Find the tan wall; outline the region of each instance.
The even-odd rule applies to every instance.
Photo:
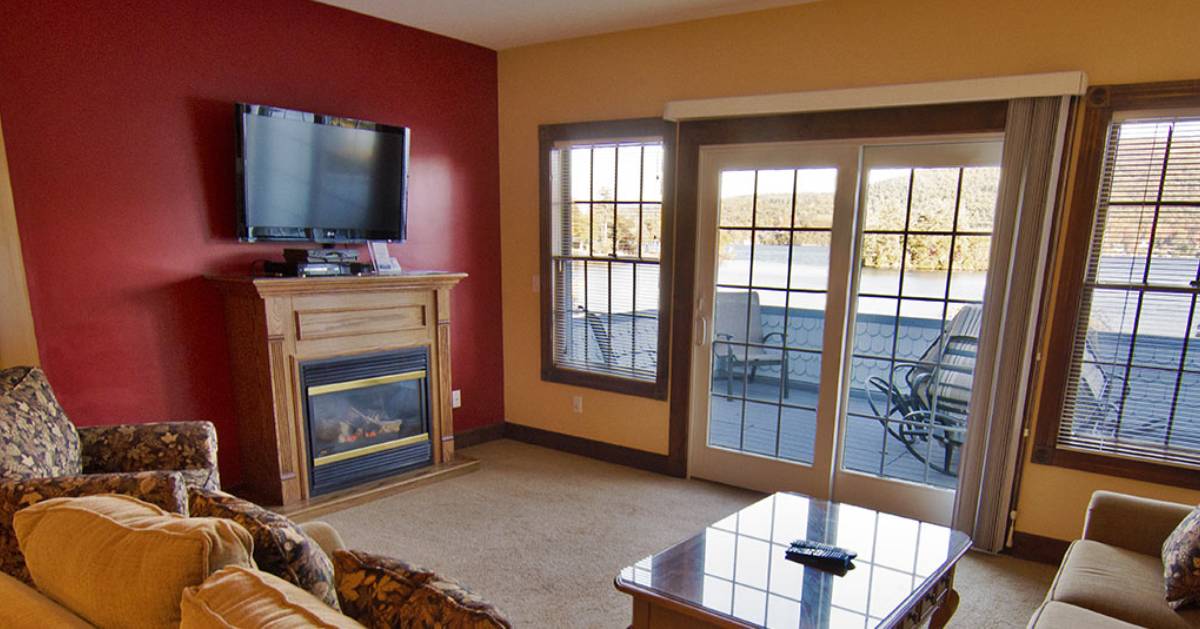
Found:
[[[537,124],[660,115],[665,102],[676,99],[756,94],[1070,70],[1086,70],[1093,84],[1200,78],[1200,55],[1194,54],[1192,26],[1200,19],[1200,4],[1192,0],[1150,1],[1007,0],[1003,2],[964,2],[960,0],[829,0],[787,8],[506,50],[499,55],[503,308],[506,419],[517,423],[660,453],[667,452],[667,404],[543,382],[539,378],[539,314],[533,279],[538,269]],[[1030,464],[1025,474],[1017,529],[1066,539],[1077,535],[1090,491],[1101,487],[1197,502],[1200,494]],[[570,395],[584,395],[584,414],[571,414]]]
[[[22,255],[17,226],[2,129],[0,127],[0,368],[16,365],[39,363]]]

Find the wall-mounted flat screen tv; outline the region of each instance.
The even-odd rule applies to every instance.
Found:
[[[358,242],[369,240],[406,240],[407,189],[410,134],[407,128],[341,117],[323,115],[270,106],[238,103],[236,109],[238,238],[244,241]]]

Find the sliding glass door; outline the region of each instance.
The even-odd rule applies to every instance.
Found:
[[[702,150],[697,284],[700,288],[697,309],[698,334],[693,351],[693,419],[689,466],[691,475],[757,489],[791,489],[819,497],[829,497],[829,470],[833,465],[834,424],[821,419],[822,411],[838,405],[837,374],[839,359],[835,339],[841,337],[845,320],[827,313],[845,311],[853,237],[853,213],[858,153],[855,147],[839,144],[810,144],[800,148],[790,145]]]
[[[834,479],[839,495],[858,498],[894,512],[915,507],[924,518],[949,519],[967,425],[991,247],[991,235],[1000,176],[1001,141],[863,147],[862,155],[860,224],[853,301],[853,321],[848,338],[848,366],[839,465]]]
[[[861,503],[937,521],[949,521],[972,384],[999,171],[1000,141],[990,139],[919,144],[810,143],[702,149],[697,319],[694,359],[690,473],[695,476],[767,491],[785,489]]]

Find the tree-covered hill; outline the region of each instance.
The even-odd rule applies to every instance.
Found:
[[[955,220],[956,199],[960,197],[958,169],[922,169],[910,178],[907,171],[886,173],[892,176],[878,177],[870,183],[864,219],[863,262],[868,268],[899,269],[904,238],[896,232],[905,230],[906,220],[910,231],[989,233],[991,228],[997,190],[998,168],[977,168],[964,171],[956,225]],[[797,193],[793,209],[791,194],[759,195],[756,208],[751,194],[722,199],[720,225],[729,227],[750,226],[754,210],[757,228],[786,227],[826,228],[830,226],[834,194],[830,193]],[[915,234],[908,237],[908,268],[915,270],[947,270],[950,265],[951,238],[947,235]],[[955,242],[954,269],[973,271],[986,269],[991,239],[986,236],[959,236]],[[728,256],[737,244],[749,244],[746,232],[722,231],[722,254]],[[828,245],[828,234],[818,232],[795,232],[792,242],[798,245]],[[790,241],[788,231],[770,231],[758,233],[758,244],[785,245]],[[910,179],[912,195],[909,206]]]

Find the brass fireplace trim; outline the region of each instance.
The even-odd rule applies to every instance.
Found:
[[[384,451],[430,440],[428,432],[400,439],[356,449],[315,458],[313,460],[313,466],[317,467]]]
[[[307,391],[309,396],[319,395],[363,388],[404,381],[420,379],[427,376],[426,370],[419,370],[398,374],[373,377],[322,385],[310,386]]]

